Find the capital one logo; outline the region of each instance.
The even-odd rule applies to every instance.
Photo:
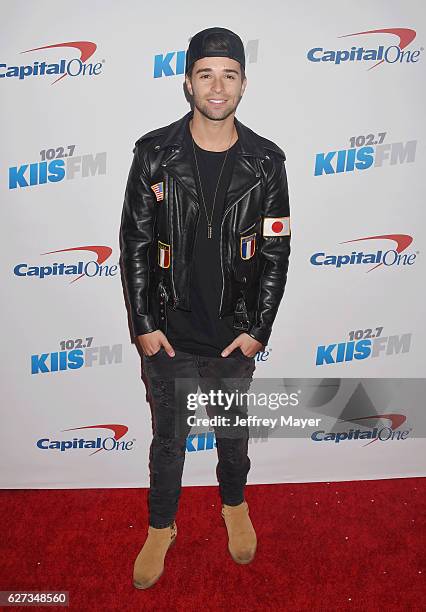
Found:
[[[94,245],[88,245],[55,250],[41,254],[46,255],[58,253],[75,252],[87,251],[96,255],[96,260],[92,259],[86,262],[82,261],[75,261],[71,263],[60,262],[56,262],[46,265],[32,265],[27,262],[16,264],[14,268],[14,274],[19,277],[30,277],[42,280],[46,278],[58,276],[73,277],[70,281],[70,285],[83,277],[110,277],[118,274],[118,264],[109,265],[104,262],[112,255],[112,248],[108,246]]]
[[[393,37],[393,44],[386,46],[382,44],[376,45],[375,47],[353,46],[349,48],[331,50],[320,47],[313,47],[307,53],[307,59],[313,63],[326,62],[331,63],[337,66],[346,64],[349,62],[374,62],[374,64],[367,69],[371,70],[384,63],[392,64],[399,63],[413,64],[417,62],[421,53],[425,48],[413,49],[406,48],[416,39],[416,30],[408,28],[384,28],[372,30],[362,31],[340,36],[338,38],[362,37],[367,36],[367,41],[370,42],[374,35],[384,34]]]
[[[377,424],[369,430],[351,429],[349,431],[327,432],[324,430],[317,430],[311,435],[311,439],[316,442],[333,442],[337,444],[343,442],[369,439],[370,441],[363,445],[364,447],[378,441],[386,442],[391,441],[406,440],[412,428],[403,430],[398,429],[406,420],[406,416],[402,414],[390,413],[388,414],[381,414],[344,419],[338,421],[338,423],[350,421],[357,422],[366,420],[376,422],[383,419],[389,422],[389,425],[384,425]]]
[[[62,453],[65,452],[86,449],[97,449],[92,451],[89,456],[96,454],[101,451],[119,451],[123,452],[133,450],[135,439],[127,440],[123,438],[128,431],[127,425],[113,423],[115,424],[100,424],[71,428],[62,431],[67,432],[85,430],[106,430],[112,432],[112,435],[102,436],[98,434],[96,438],[90,437],[86,437],[89,432],[84,432],[82,437],[76,437],[64,439],[52,439],[48,437],[41,438],[36,442],[36,446],[42,450],[55,450]]]
[[[413,387],[406,380],[401,389],[401,384],[387,379],[382,381],[378,379],[327,379],[318,380],[318,385],[309,390],[310,397],[305,397],[305,405],[311,412],[328,417],[334,421],[334,425],[330,428],[316,430],[309,436],[314,443],[338,445],[365,441],[362,448],[378,442],[396,443],[405,441],[414,430],[407,422],[413,415],[390,408],[393,402],[397,407],[400,402],[399,398],[403,396],[403,403],[415,410],[418,402],[415,398],[418,389]]]
[[[103,61],[95,63],[88,63],[88,61],[95,53],[97,46],[94,42],[88,41],[71,41],[42,46],[26,50],[21,52],[22,54],[51,49],[74,49],[78,51],[79,56],[71,59],[61,58],[57,61],[52,63],[45,61],[36,60],[31,64],[12,65],[5,63],[0,63],[0,78],[17,78],[20,82],[30,77],[44,77],[52,75],[60,75],[51,84],[53,85],[67,76],[73,77],[86,76],[96,76],[101,73]]]
[[[339,269],[343,269],[349,266],[361,266],[375,264],[365,272],[369,272],[384,265],[389,268],[401,268],[414,265],[420,251],[406,251],[413,241],[413,237],[409,235],[394,233],[396,234],[368,236],[342,242],[341,244],[347,244],[367,241],[368,246],[371,241],[379,240],[385,245],[390,242],[392,247],[373,250],[354,250],[349,253],[327,253],[324,251],[315,252],[310,258],[310,263],[317,268],[329,267]]]

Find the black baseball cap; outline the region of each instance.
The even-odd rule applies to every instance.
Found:
[[[199,59],[206,57],[228,57],[239,62],[245,70],[245,53],[243,44],[241,38],[235,33],[228,29],[219,27],[212,27],[201,31],[194,35],[190,41],[186,56],[185,74],[187,74],[192,65]]]

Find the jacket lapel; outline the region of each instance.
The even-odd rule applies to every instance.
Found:
[[[186,145],[184,136],[187,125],[193,114],[192,110],[183,117],[171,125],[161,144],[159,149],[169,149],[164,158],[162,164],[166,172],[175,178],[195,203],[199,206],[199,200],[192,162],[192,151]],[[239,146],[236,153],[234,167],[226,198],[224,214],[246,193],[259,182],[260,174],[255,165],[255,157],[265,158],[263,151],[259,148],[257,143],[251,135],[251,131],[242,124],[234,117],[234,120],[239,137]]]

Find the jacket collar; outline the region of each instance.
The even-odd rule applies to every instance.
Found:
[[[225,213],[248,190],[259,182],[260,172],[254,158],[266,159],[265,152],[258,142],[258,136],[234,117],[234,121],[239,138],[239,144],[237,148],[233,172],[226,196]],[[187,191],[193,200],[199,205],[198,194],[192,164],[192,152],[185,147],[185,133],[188,124],[193,115],[192,109],[179,120],[169,125],[167,131],[158,142],[156,150],[171,149],[170,154],[165,156],[162,164],[167,171],[179,181],[183,189]]]
[[[234,116],[234,122],[239,138],[239,153],[243,155],[259,157],[265,159],[265,153],[263,148],[259,144],[259,137],[251,130],[242,123]],[[190,120],[193,116],[192,110],[181,118],[168,126],[168,129],[159,145],[159,150],[174,146],[184,146],[184,137],[187,126]]]

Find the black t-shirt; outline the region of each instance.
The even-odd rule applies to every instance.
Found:
[[[212,223],[212,238],[207,238],[207,221],[193,154],[192,137],[188,123],[185,138],[185,145],[191,153],[194,176],[196,180],[200,210],[192,264],[190,296],[191,311],[174,310],[168,305],[167,312],[167,337],[174,348],[194,354],[219,357],[223,349],[242,332],[233,328],[233,314],[219,319],[219,308],[222,290],[222,274],[220,258],[220,227],[223,215],[226,192],[231,178],[237,149],[239,145],[238,140],[230,147],[217,191]],[[215,190],[226,152],[215,152],[202,149],[194,142],[207,213],[210,219]]]

